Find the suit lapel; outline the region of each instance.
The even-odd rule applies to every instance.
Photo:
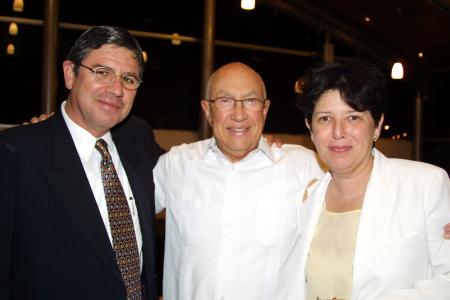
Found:
[[[148,225],[150,220],[154,217],[154,214],[149,207],[150,203],[148,202],[153,198],[149,198],[145,190],[145,184],[150,185],[153,183],[151,182],[146,183],[142,182],[142,176],[140,176],[140,172],[144,172],[139,169],[144,166],[137,167],[131,163],[126,159],[121,158],[122,164],[127,174],[130,186],[132,190],[135,202],[137,208],[144,247],[147,245],[146,242],[148,239],[148,237],[152,235],[152,232]]]
[[[373,261],[372,258],[376,256],[376,252],[378,251],[380,236],[393,208],[395,204],[395,199],[391,196],[390,189],[389,179],[386,178],[386,174],[389,174],[389,162],[381,153],[374,149],[374,164],[372,173],[365,193],[365,197],[359,225],[354,260],[353,283],[352,298],[357,299],[360,290],[371,271]]]
[[[153,193],[154,189],[148,188],[153,184],[151,176],[145,176],[146,173],[152,174],[151,167],[142,162],[146,160],[140,153],[139,155],[139,147],[135,144],[133,139],[130,139],[129,133],[120,128],[120,130],[112,131],[112,136],[123,166],[125,170],[134,198],[137,209],[142,236],[143,248],[144,258],[143,256],[144,267],[148,267],[150,266],[153,271],[153,236],[152,221],[154,217],[154,210],[151,209],[153,198],[149,193]],[[150,182],[142,182],[147,178]],[[144,155],[152,155],[148,153]]]
[[[145,188],[144,184],[152,184],[152,182],[145,183],[141,181],[144,176],[142,176],[139,174],[146,171],[140,168],[145,166],[142,163],[142,159],[139,155],[136,150],[136,145],[132,143],[131,139],[127,135],[126,137],[123,131],[117,132],[112,131],[112,136],[120,158],[122,164],[124,168],[138,209],[139,219],[143,221],[141,214],[143,214],[143,205],[145,201],[146,197]],[[147,216],[145,219],[149,217]]]
[[[74,144],[67,127],[60,112],[55,118],[53,124],[53,160],[50,168],[46,170],[45,175],[50,185],[57,196],[61,201],[72,220],[79,229],[82,234],[108,268],[122,281],[122,278],[116,262],[113,250],[87,178]]]

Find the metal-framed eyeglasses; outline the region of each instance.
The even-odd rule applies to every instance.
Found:
[[[120,77],[120,81],[123,88],[130,90],[135,90],[139,87],[142,82],[137,76],[130,74],[116,74],[111,68],[103,66],[99,66],[92,68],[87,66],[80,63],[78,65],[85,68],[90,71],[94,74],[94,78],[98,83],[105,84],[110,84],[114,82],[116,77]]]
[[[205,100],[211,103],[215,104],[216,107],[221,110],[229,110],[234,109],[237,102],[241,102],[243,108],[247,111],[258,111],[262,110],[267,99],[250,98],[242,99],[240,100],[229,97],[217,97],[219,98],[209,100]]]

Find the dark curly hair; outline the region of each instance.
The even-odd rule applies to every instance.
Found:
[[[298,80],[295,85],[297,96],[295,105],[303,112],[305,118],[311,123],[312,116],[316,103],[323,93],[329,90],[336,90],[340,92],[341,96],[346,103],[355,110],[360,112],[368,110],[376,123],[379,123],[381,117],[384,112],[387,100],[387,92],[385,76],[379,68],[370,62],[358,59],[351,59],[344,62],[339,62],[328,64],[323,63],[310,69],[305,75]]]

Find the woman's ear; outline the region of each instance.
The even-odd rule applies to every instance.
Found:
[[[310,133],[311,140],[314,142],[314,138],[313,136],[311,124],[309,122],[307,118],[305,118],[305,124],[308,129]]]
[[[382,127],[384,120],[384,114],[382,114],[376,128],[375,127],[374,140],[375,142],[380,136]]]

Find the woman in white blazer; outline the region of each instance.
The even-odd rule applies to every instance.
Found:
[[[301,258],[302,277],[299,286],[305,286],[304,294],[307,300],[328,299],[390,300],[411,299],[421,300],[432,299],[450,299],[450,241],[443,238],[442,229],[450,217],[450,183],[448,175],[444,170],[429,164],[406,160],[387,158],[375,148],[375,142],[380,135],[386,98],[386,85],[382,72],[373,64],[358,60],[352,60],[345,63],[337,63],[319,66],[311,70],[297,82],[299,96],[297,104],[304,113],[307,125],[319,156],[330,169],[308,188],[302,211],[303,224]]]

